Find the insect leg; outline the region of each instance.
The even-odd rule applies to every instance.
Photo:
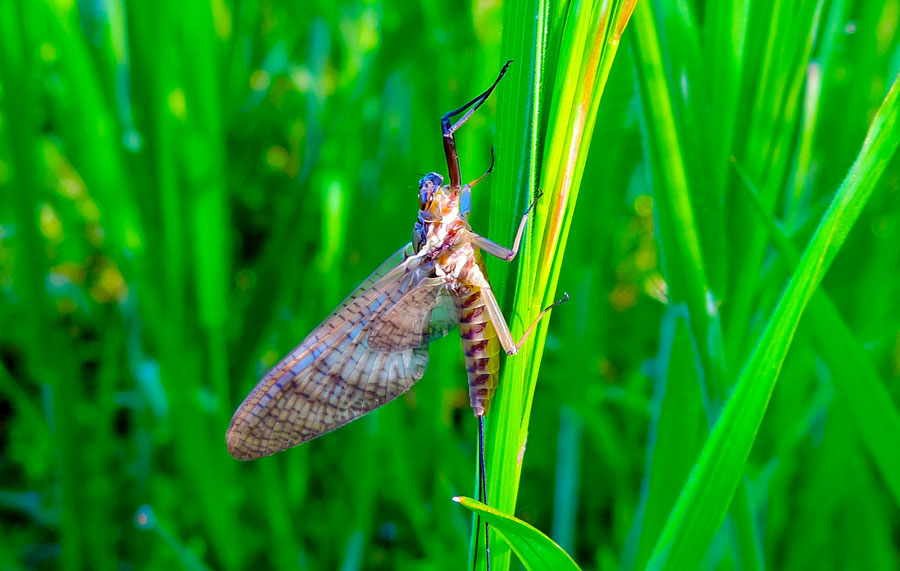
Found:
[[[513,339],[512,334],[493,293],[489,288],[483,288],[481,293],[485,304],[485,308],[497,334],[501,345],[508,355],[512,355],[516,354],[527,339],[530,333],[542,318],[553,308],[569,300],[568,294],[564,293],[564,297],[545,308],[541,312],[528,327],[517,343]]]
[[[521,220],[513,243],[512,248],[506,248],[480,235],[475,235],[474,240],[475,245],[491,255],[507,261],[512,261],[517,255],[528,219],[530,211],[532,210],[544,193],[539,190],[537,195],[524,214]]]
[[[491,162],[489,167],[485,173],[480,176],[474,181],[468,184],[468,186],[470,189],[474,187],[486,177],[491,174],[495,161],[494,149],[492,146],[491,151]]]
[[[503,67],[497,79],[487,90],[461,107],[445,114],[441,120],[445,153],[447,160],[450,179],[450,188],[455,189],[461,188],[461,178],[457,151],[453,134],[458,128],[462,126],[475,111],[490,95],[505,73],[512,60],[508,60]],[[451,119],[462,113],[466,113],[459,120],[451,124]]]

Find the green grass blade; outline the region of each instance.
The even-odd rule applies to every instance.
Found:
[[[454,497],[454,501],[480,515],[509,546],[528,571],[555,571],[578,570],[579,568],[569,555],[551,539],[540,531],[526,522],[505,514],[471,498],[463,497]]]
[[[650,557],[656,539],[664,527],[669,512],[677,499],[681,486],[686,480],[692,468],[693,458],[699,452],[706,423],[704,418],[699,384],[695,382],[679,382],[679,380],[696,378],[696,361],[692,353],[692,343],[687,316],[683,306],[670,306],[663,318],[661,329],[652,399],[649,409],[651,416],[648,454],[639,507],[624,552],[620,569],[643,569]]]
[[[510,324],[514,337],[519,337],[542,308],[554,300],[561,264],[601,95],[623,31],[633,9],[633,2],[614,2],[598,6],[586,0],[567,4],[565,18],[552,18],[557,9],[540,4],[536,14],[539,19],[531,37],[542,39],[535,43],[531,57],[522,67],[530,72],[530,82],[520,84],[520,98],[538,106],[531,115],[530,130],[517,134],[526,140],[533,136],[537,142],[527,144],[516,166],[502,161],[497,165],[513,172],[535,173],[538,162],[537,152],[543,148],[539,177],[521,176],[518,181],[539,180],[544,196],[535,209],[532,227],[518,261],[515,298]],[[528,341],[514,358],[507,359],[488,423],[488,501],[505,513],[514,513],[532,402],[549,321],[545,319],[533,332]],[[492,568],[503,570],[508,567],[508,554],[499,551],[492,555]],[[506,130],[507,137],[498,139],[498,146],[516,147],[515,134]],[[541,90],[548,78],[553,78],[552,90],[549,95]],[[545,50],[551,50],[556,56],[547,59]],[[528,188],[523,195],[530,196],[534,189]],[[522,13],[510,11],[510,19]],[[508,23],[509,30],[520,29]],[[532,22],[535,14],[528,12]]]
[[[893,496],[896,504],[900,508],[900,456],[897,452],[897,444],[900,440],[900,415],[885,384],[881,379],[871,360],[842,317],[834,303],[825,291],[819,289],[810,300],[809,315],[814,324],[813,330],[823,358],[833,370],[833,382],[839,392],[839,397],[845,401],[857,431]],[[800,256],[793,244],[759,199],[758,195],[744,170],[738,166],[738,173],[751,200],[773,239],[773,245],[791,268],[797,266]]]
[[[842,184],[802,257],[762,336],[744,368],[737,385],[703,450],[656,546],[649,567],[680,569],[695,567],[705,551],[710,539],[724,517],[743,472],[745,464],[801,315],[870,196],[900,142],[900,106],[898,102],[900,79],[898,75],[873,121],[861,151]]]
[[[668,76],[661,38],[670,31],[660,23],[666,21],[650,3],[643,3],[635,10],[636,54],[651,166],[654,180],[654,198],[658,211],[659,241],[663,256],[663,271],[668,287],[669,304],[684,306],[693,340],[691,347],[697,361],[695,376],[671,378],[674,383],[692,383],[696,377],[703,388],[702,396],[708,427],[714,425],[729,387],[720,319],[716,306],[718,298],[708,280],[702,231],[717,253],[721,249],[719,231],[707,219],[717,217],[715,197],[698,176],[699,160],[689,161],[691,141],[698,136],[690,126],[691,122],[678,121],[680,94],[676,80]],[[744,568],[753,569],[762,566],[760,541],[751,516],[746,493],[741,492],[734,509],[734,546]],[[662,487],[649,487],[650,525],[643,531],[651,534],[651,542],[656,536],[652,523],[668,500]],[[677,29],[689,44],[695,40],[688,25]],[[680,467],[677,462],[672,468],[676,473]],[[654,456],[660,448],[653,448],[651,452]],[[656,465],[655,459],[651,457],[651,467]]]
[[[673,109],[673,88],[666,79],[663,56],[653,6],[649,3],[640,3],[635,11],[634,26],[637,37],[638,70],[640,74],[647,128],[655,180],[660,181],[655,197],[660,213],[660,242],[669,247],[663,269],[667,279],[670,302],[687,304],[691,319],[692,332],[698,347],[698,355],[703,367],[703,377],[706,390],[714,403],[722,402],[726,389],[724,356],[718,313],[708,309],[715,300],[707,282],[705,265],[693,207],[683,148]]]
[[[780,2],[768,7],[758,3],[750,5],[749,20],[759,26],[748,33],[761,49],[760,60],[747,58],[744,67],[745,112],[739,121],[739,128],[746,131],[743,149],[731,149],[743,161],[754,178],[761,181],[761,199],[771,208],[777,201],[784,177],[793,160],[797,128],[802,112],[802,90],[814,44],[818,35],[822,1],[804,0],[796,3]],[[760,311],[768,312],[770,305],[758,307],[760,290],[758,276],[764,261],[767,245],[767,237],[764,227],[753,217],[743,217],[737,214],[748,208],[739,194],[734,197],[733,212],[728,222],[728,236],[731,258],[729,295],[732,301],[725,308],[723,319],[727,324],[725,353],[728,363],[743,363],[759,330],[752,326],[754,313]]]

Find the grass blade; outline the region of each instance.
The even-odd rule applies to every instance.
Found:
[[[719,312],[715,309],[719,298],[709,280],[704,246],[712,243],[713,259],[721,258],[721,237],[714,224],[706,220],[720,216],[712,204],[717,203],[716,194],[707,188],[697,172],[699,160],[689,161],[696,132],[678,121],[680,94],[675,80],[666,74],[666,57],[660,40],[669,31],[659,22],[666,21],[665,11],[658,13],[651,3],[643,3],[636,11],[637,62],[651,165],[654,182],[654,198],[658,206],[659,243],[663,253],[663,271],[668,287],[669,304],[684,307],[692,338],[691,348],[696,360],[696,375],[671,378],[676,383],[692,383],[695,377],[700,382],[705,415],[710,430],[715,423],[729,386]],[[742,567],[753,569],[761,567],[761,546],[744,492],[739,494],[734,508],[735,530],[735,550],[740,558]],[[689,25],[677,29],[688,45],[696,41]],[[665,498],[649,497],[649,506],[662,507]],[[664,493],[663,488],[653,487],[650,492]],[[654,533],[654,528],[648,527],[643,532]],[[668,399],[662,404],[667,405],[674,401]],[[645,561],[637,559],[638,566]]]
[[[742,474],[748,456],[801,315],[870,196],[889,161],[895,154],[900,138],[898,95],[900,80],[898,75],[873,121],[861,151],[847,175],[801,259],[762,336],[744,368],[737,385],[703,450],[654,550],[649,567],[675,569],[695,567],[705,551],[711,537],[723,519]]]
[[[555,571],[578,570],[579,568],[567,553],[550,538],[526,522],[505,514],[471,498],[456,496],[453,500],[483,517],[515,553],[527,570],[532,571]]]
[[[900,506],[900,456],[896,452],[896,443],[900,441],[900,415],[884,382],[880,379],[877,371],[826,292],[820,290],[815,293],[810,301],[809,315],[815,324],[812,329],[821,348],[820,352],[833,371],[833,381],[841,399],[846,402],[860,438],[869,451],[873,461],[879,469],[898,506]],[[796,267],[800,257],[794,246],[759,199],[758,195],[743,169],[738,168],[738,173],[751,200],[772,236],[774,247],[790,267]]]
[[[521,66],[531,74],[530,83],[520,84],[521,98],[537,106],[531,118],[531,131],[518,134],[524,138],[533,137],[538,142],[527,145],[516,166],[501,162],[509,172],[540,173],[519,177],[519,181],[538,180],[545,194],[535,210],[533,226],[519,261],[511,326],[514,336],[520,336],[540,310],[554,301],[557,283],[598,106],[620,39],[634,6],[634,2],[612,2],[599,6],[590,2],[581,1],[565,4],[565,17],[552,17],[559,12],[553,6],[540,4],[534,36],[538,39],[529,61]],[[506,361],[494,405],[494,412],[488,416],[488,447],[489,501],[503,512],[514,513],[533,397],[549,321],[545,318],[535,330],[517,356]],[[508,569],[508,553],[492,553],[493,568]],[[498,146],[516,147],[515,133],[508,133],[507,138],[498,139]],[[540,88],[551,80],[553,89],[550,94],[542,93]],[[538,152],[542,147],[543,153],[538,171]],[[509,18],[522,14],[510,12]]]

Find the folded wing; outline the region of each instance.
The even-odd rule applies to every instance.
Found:
[[[247,460],[268,455],[302,443],[335,429],[399,396],[422,377],[427,363],[427,343],[445,334],[457,324],[455,296],[446,286],[446,282],[431,276],[430,263],[414,256],[408,244],[392,256],[364,282],[315,330],[261,380],[236,411],[227,433],[228,451],[237,459]]]

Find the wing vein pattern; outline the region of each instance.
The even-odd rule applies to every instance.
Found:
[[[429,342],[446,334],[458,324],[458,299],[446,280],[434,277],[431,261],[413,255],[412,246],[408,244],[388,259],[297,347],[266,374],[236,411],[227,433],[227,447],[235,458],[247,460],[268,455],[302,443],[335,429],[392,400],[409,389],[424,373],[428,357],[427,346]]]

